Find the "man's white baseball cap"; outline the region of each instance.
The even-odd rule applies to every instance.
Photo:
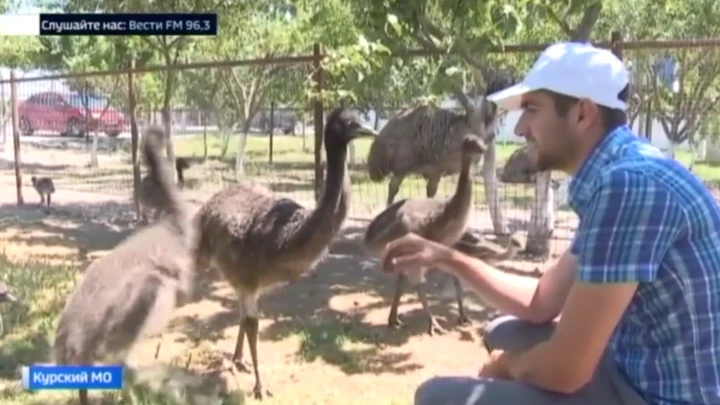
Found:
[[[488,100],[507,110],[513,110],[521,107],[521,97],[526,93],[539,90],[546,90],[580,99],[588,99],[599,105],[614,109],[627,110],[626,102],[619,99],[619,95],[629,82],[629,75],[624,63],[609,50],[597,48],[589,44],[574,42],[562,42],[550,46],[544,50],[521,83],[487,96]]]

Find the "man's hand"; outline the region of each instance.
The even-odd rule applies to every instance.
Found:
[[[412,233],[410,233],[389,243],[383,251],[381,261],[383,271],[390,272],[407,272],[422,268],[435,267],[443,257],[448,256],[451,251],[448,247],[426,239]]]
[[[490,354],[487,360],[480,368],[478,373],[478,377],[496,379],[504,379],[511,380],[512,378],[508,370],[506,358],[507,354],[501,350],[493,350]]]

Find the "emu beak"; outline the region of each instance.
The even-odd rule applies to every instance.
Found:
[[[378,133],[373,129],[369,127],[362,125],[364,126],[361,126],[355,130],[355,137],[374,137],[378,136]]]

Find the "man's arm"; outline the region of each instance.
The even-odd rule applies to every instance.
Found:
[[[639,284],[654,281],[661,263],[671,246],[685,227],[684,212],[665,186],[638,172],[612,171],[603,174],[591,203],[582,219],[571,250],[578,263],[577,282],[572,287],[557,328],[550,340],[522,354],[503,354],[499,358],[512,377],[551,391],[571,393],[585,385],[591,378],[615,329],[634,296]]]
[[[540,279],[506,273],[487,264],[482,261],[454,251],[441,261],[440,266],[465,280],[480,295],[500,311],[531,322],[540,323],[547,322],[557,317],[566,299],[575,276],[575,263],[568,249],[558,260],[546,266]]]

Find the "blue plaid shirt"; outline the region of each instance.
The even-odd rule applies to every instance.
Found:
[[[638,290],[612,337],[608,349],[619,370],[650,404],[720,404],[720,207],[704,184],[694,175],[674,160],[669,159],[645,140],[634,135],[628,127],[622,126],[609,133],[582,166],[569,185],[569,204],[581,219],[571,250],[579,264],[577,280],[588,283],[608,283],[639,282]]]

